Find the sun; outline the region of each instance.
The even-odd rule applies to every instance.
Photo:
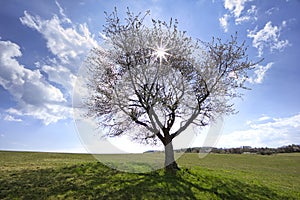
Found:
[[[156,51],[152,54],[155,56],[155,60],[158,59],[159,59],[160,63],[161,64],[163,60],[167,61],[167,57],[165,56],[170,55],[170,54],[166,52],[167,50],[163,48],[159,47],[153,50]]]
[[[160,66],[163,60],[166,61],[167,61],[167,56],[171,55],[166,51],[171,50],[169,49],[171,48],[167,49],[165,44],[164,46],[161,39],[159,46],[158,44],[156,47],[157,48],[150,48],[154,50],[154,53],[153,51],[152,56],[154,56],[155,60],[159,59],[160,64]]]

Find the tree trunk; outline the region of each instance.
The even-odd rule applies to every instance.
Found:
[[[169,141],[166,146],[165,144],[165,168],[167,172],[175,172],[180,169],[177,164],[174,157],[174,152],[172,143],[172,139],[171,141]]]

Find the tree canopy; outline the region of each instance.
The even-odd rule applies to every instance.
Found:
[[[246,89],[245,82],[248,78],[247,73],[256,63],[249,61],[246,51],[245,43],[238,44],[237,35],[232,36],[229,40],[224,42],[220,39],[214,38],[209,42],[194,40],[183,31],[179,30],[177,20],[170,19],[168,23],[163,21],[152,19],[152,26],[146,26],[145,20],[149,13],[135,15],[128,10],[127,15],[124,21],[119,20],[116,9],[110,14],[106,14],[106,24],[103,28],[106,38],[106,48],[94,48],[86,62],[90,72],[88,88],[90,92],[87,102],[90,116],[95,118],[100,127],[104,129],[106,135],[112,137],[126,134],[139,141],[148,143],[161,141],[165,147],[166,155],[165,165],[177,168],[173,153],[172,140],[183,132],[190,126],[204,127],[221,115],[235,113],[233,106],[230,100],[241,95],[240,89]]]

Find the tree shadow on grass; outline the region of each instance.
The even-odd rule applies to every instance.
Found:
[[[211,173],[200,173],[195,170],[182,170],[176,174],[169,174],[165,173],[161,170],[146,174],[135,174],[120,172],[111,169],[99,163],[88,163],[86,164],[77,165],[56,169],[24,170],[13,174],[9,174],[6,178],[0,178],[0,199],[12,199],[16,198],[21,199],[247,199],[288,199],[288,197],[281,196],[265,186],[243,183],[238,180],[215,176]]]

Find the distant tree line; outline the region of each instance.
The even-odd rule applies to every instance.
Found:
[[[284,146],[276,148],[261,147],[259,148],[255,147],[253,148],[250,146],[244,146],[237,148],[223,148],[203,147],[197,147],[174,150],[177,152],[196,153],[207,153],[212,152],[210,153],[229,154],[253,154],[270,155],[280,153],[289,153],[300,152],[300,145],[292,144],[293,145]]]

